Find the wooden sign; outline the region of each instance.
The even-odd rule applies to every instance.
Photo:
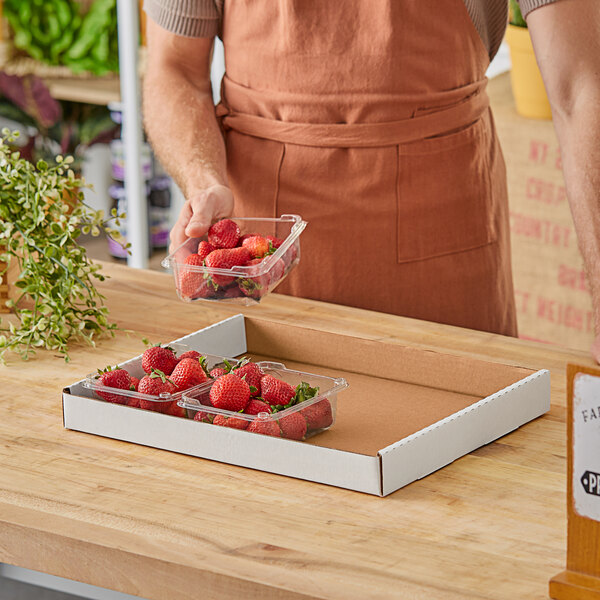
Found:
[[[556,600],[600,600],[600,370],[570,364],[567,369],[568,419],[568,447],[567,499],[568,529],[567,569],[550,580],[550,597]]]

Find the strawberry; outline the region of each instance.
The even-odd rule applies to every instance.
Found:
[[[223,297],[226,298],[234,298],[243,297],[244,295],[243,293],[237,285],[234,285],[226,290]]]
[[[210,252],[216,249],[212,244],[206,241],[201,241],[198,247],[197,254],[200,258],[201,262],[199,263],[202,264]]]
[[[157,369],[153,369],[150,374],[145,376],[141,379],[138,388],[138,392],[158,397],[162,393],[167,393],[172,394],[177,392],[177,387],[167,378],[165,373]],[[170,409],[171,400],[167,400],[161,401],[158,399],[154,401],[146,399],[140,399],[139,407],[143,409],[161,412],[165,412]]]
[[[250,233],[240,236],[240,237],[238,241],[238,246],[242,246],[244,241],[249,238],[258,236],[261,234],[255,233]]]
[[[248,271],[248,274],[243,278],[238,279],[239,290],[245,295],[257,299],[262,297],[268,287],[270,279],[268,274],[266,272],[259,274],[262,270],[262,266],[257,266],[262,264],[262,259],[257,258],[249,261],[246,266],[251,267]]]
[[[277,259],[273,266],[270,268],[269,275],[270,279],[269,281],[269,285],[276,283],[284,276],[285,272],[286,266],[285,262],[281,259]]]
[[[261,236],[250,236],[243,240],[242,245],[243,247],[247,248],[252,258],[262,258],[268,253],[269,249],[269,244],[268,240]]]
[[[269,236],[265,236],[265,239],[271,244],[274,249],[277,249],[283,244],[284,240],[273,236],[267,235]]]
[[[212,413],[208,413],[203,411],[198,411],[195,415],[193,420],[208,423],[212,423],[213,421],[214,416]]]
[[[218,289],[218,286],[213,283],[210,278],[206,277],[202,273],[198,273],[188,270],[181,273],[180,278],[180,284],[179,288],[181,296],[185,299],[211,298],[215,296]]]
[[[186,410],[182,407],[177,404],[177,401],[173,400],[165,411],[165,414],[182,418],[186,418]]]
[[[138,391],[139,381],[140,381],[137,377],[131,376],[130,379],[130,390],[134,391]]]
[[[239,289],[247,296],[258,299],[265,295],[273,283],[277,283],[283,276],[285,271],[285,264],[281,259],[277,259],[275,263],[269,267],[268,271],[260,273],[264,268],[262,265],[263,259],[254,259],[246,263],[250,268],[246,277],[238,279]]]
[[[179,390],[185,390],[205,382],[208,378],[199,360],[192,358],[185,358],[180,360],[171,374],[170,377],[171,382],[175,384]]]
[[[251,389],[251,396],[253,397],[260,396],[261,389],[260,382],[264,374],[256,363],[248,362],[239,367],[234,369],[232,372],[239,377],[245,379]]]
[[[307,426],[309,430],[319,429],[328,427],[332,424],[333,420],[331,404],[326,398],[321,401],[306,407],[299,411],[307,421]]]
[[[213,384],[210,391],[210,399],[213,406],[217,408],[228,410],[235,412],[245,409],[250,397],[250,389],[248,384],[233,373],[229,373],[218,378]]]
[[[290,266],[296,259],[298,254],[297,249],[295,245],[292,245],[285,253],[283,257],[283,259],[286,268]]]
[[[175,367],[178,361],[172,349],[167,347],[162,347],[158,345],[150,348],[145,351],[142,356],[142,367],[145,372],[149,374],[154,369],[161,371],[166,375],[170,375]]]
[[[255,398],[251,398],[244,411],[245,414],[253,415],[257,415],[262,412],[271,413],[271,406],[267,403]]]
[[[230,269],[235,266],[244,266],[251,258],[247,248],[242,248],[222,249],[215,250],[209,254],[205,261],[205,265],[211,269]],[[235,278],[228,275],[210,273],[215,285],[226,286],[233,282]]]
[[[281,431],[283,437],[296,440],[302,440],[307,432],[307,423],[304,417],[297,412],[279,418],[279,424]]]
[[[223,219],[213,224],[208,231],[208,242],[216,248],[233,248],[237,245],[240,234],[240,230],[237,224],[233,221],[229,219]]]
[[[250,424],[247,429],[247,431],[255,433],[277,437],[281,437],[281,433],[278,425],[276,421],[271,420],[255,419]]]
[[[130,397],[127,402],[127,404],[128,406],[138,408],[139,406],[140,401],[139,398],[135,397]]]
[[[198,359],[202,356],[201,355],[198,351],[192,350],[190,350],[183,353],[178,357],[178,361],[180,362],[182,360],[187,358]]]
[[[223,426],[238,429],[245,429],[248,427],[249,421],[241,418],[231,417],[227,417],[218,413],[214,418],[213,423],[215,425]]]
[[[264,375],[261,380],[261,384],[262,398],[271,405],[286,405],[291,401],[295,394],[295,389],[289,384],[270,375]]]
[[[202,266],[203,264],[203,260],[205,260],[201,258],[199,254],[189,254],[185,259],[185,264],[196,266]]]
[[[131,380],[129,373],[125,370],[117,367],[113,370],[109,365],[103,370],[98,370],[100,383],[105,386],[125,390],[130,390]],[[126,395],[96,391],[97,395],[106,401],[111,403],[122,404],[127,404],[128,398]]]
[[[229,372],[227,369],[218,367],[213,369],[212,369],[209,374],[211,378],[216,379],[228,373]]]

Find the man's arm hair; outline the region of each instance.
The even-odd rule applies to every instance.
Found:
[[[596,0],[560,0],[532,11],[527,19],[537,59],[552,108],[554,125],[558,136],[568,197],[582,255],[584,260],[592,296],[597,340],[592,350],[596,360],[600,360],[600,268],[600,2]]]

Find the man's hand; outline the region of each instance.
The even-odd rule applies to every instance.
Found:
[[[179,217],[170,234],[170,251],[172,252],[184,242],[188,237],[199,237],[205,234],[212,223],[216,220],[228,217],[232,214],[234,202],[232,192],[226,185],[214,185],[193,195],[186,201],[180,212]]]

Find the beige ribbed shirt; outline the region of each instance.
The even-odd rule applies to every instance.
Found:
[[[148,15],[158,24],[164,28],[176,34],[189,37],[213,37],[220,34],[224,0],[145,0],[144,7]],[[485,45],[489,49],[490,59],[495,55],[499,47],[506,28],[508,9],[508,0],[463,0],[470,16]],[[557,0],[520,0],[521,9],[524,17],[533,10]]]

